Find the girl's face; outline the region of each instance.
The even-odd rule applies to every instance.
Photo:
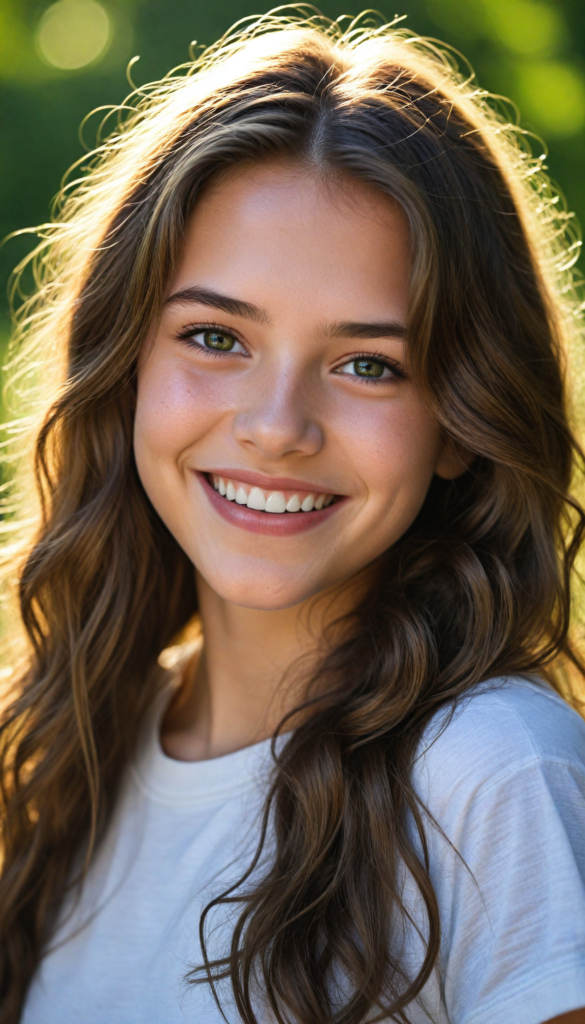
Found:
[[[410,378],[404,330],[409,280],[409,239],[405,217],[398,205],[364,186],[326,183],[295,165],[275,164],[237,169],[205,193],[190,219],[181,256],[152,345],[146,347],[139,369],[135,435],[136,462],[144,488],[157,512],[210,586],[225,600],[264,610],[288,607],[352,577],[397,540],[417,516],[434,473],[452,477],[463,469]]]

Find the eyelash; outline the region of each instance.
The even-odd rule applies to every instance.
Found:
[[[370,360],[378,362],[391,371],[397,379],[402,380],[407,379],[407,375],[401,365],[389,358],[386,354],[375,351],[364,352],[366,351],[353,354],[336,368],[337,371],[349,363],[356,362],[362,360]],[[369,384],[378,385],[392,382],[388,378],[374,378],[360,377],[356,374],[353,379]]]
[[[218,322],[209,322],[201,324],[189,325],[175,335],[177,340],[184,341],[188,346],[203,352],[206,356],[217,357],[229,356],[231,353],[206,348],[197,342],[192,341],[193,335],[209,331],[217,331],[232,336],[245,348],[244,344],[235,332],[227,329]]]
[[[222,357],[230,355],[230,353],[206,348],[198,343],[191,340],[194,335],[209,330],[215,330],[232,336],[245,348],[244,344],[233,330],[228,330],[218,322],[206,322],[208,323],[189,325],[176,334],[177,339],[185,342],[199,351],[204,352],[206,356],[217,357]],[[391,371],[398,380],[405,380],[407,375],[401,366],[383,353],[375,351],[365,352],[356,352],[348,359],[335,368],[337,370],[351,362],[362,360],[374,360],[379,362]],[[369,378],[356,376],[352,379],[369,384],[378,385],[389,382],[389,378]],[[348,373],[346,376],[351,377]]]

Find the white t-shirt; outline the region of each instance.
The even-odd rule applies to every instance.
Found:
[[[480,685],[462,703],[437,739],[437,720],[431,723],[416,764],[414,780],[420,795],[466,864],[433,829],[429,829],[432,880],[440,904],[442,943],[438,967],[409,1015],[413,1024],[457,1024],[535,1024],[585,1005],[585,722],[545,685],[521,678]],[[165,756],[159,743],[160,706],[120,794],[113,822],[91,870],[80,901],[64,924],[31,985],[22,1024],[222,1024],[222,1018],[206,986],[187,985],[183,979],[190,966],[200,963],[199,916],[206,901],[246,866],[257,835],[257,819],[270,767],[269,741],[204,762],[179,762]],[[211,952],[220,952],[229,940],[229,922],[216,918]],[[416,971],[421,945],[407,935],[406,960]],[[407,886],[413,917],[425,926],[418,895]],[[238,1019],[229,998],[224,1008],[230,1024]]]

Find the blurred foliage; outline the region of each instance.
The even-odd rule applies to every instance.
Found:
[[[137,85],[154,79],[188,59],[190,43],[209,44],[239,18],[268,10],[274,3],[249,0],[112,0],[0,0],[0,89],[1,93],[0,204],[0,236],[45,220],[65,169],[84,153],[78,130],[85,115],[93,108],[120,102],[129,90],[125,71],[131,57],[140,56],[131,73]],[[545,139],[550,153],[546,164],[581,222],[585,216],[585,0],[395,0],[404,25],[415,32],[440,38],[463,53],[472,66],[482,87],[507,96],[517,105],[521,125],[537,134],[532,147],[542,153]],[[30,235],[10,240],[0,251],[0,323],[7,325],[6,286],[11,268],[30,247]],[[327,16],[356,15],[362,8],[357,0],[324,0],[320,7]],[[84,129],[85,143],[91,146],[100,119],[96,116]],[[390,21],[397,9],[380,6],[381,14]]]

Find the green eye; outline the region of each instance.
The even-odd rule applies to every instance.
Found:
[[[376,360],[368,359],[359,359],[353,361],[352,365],[354,369],[354,373],[359,376],[367,378],[378,378],[382,377],[386,368],[384,364]]]
[[[204,346],[210,349],[221,351],[231,351],[236,343],[236,340],[231,334],[216,331],[208,330],[203,333]]]

